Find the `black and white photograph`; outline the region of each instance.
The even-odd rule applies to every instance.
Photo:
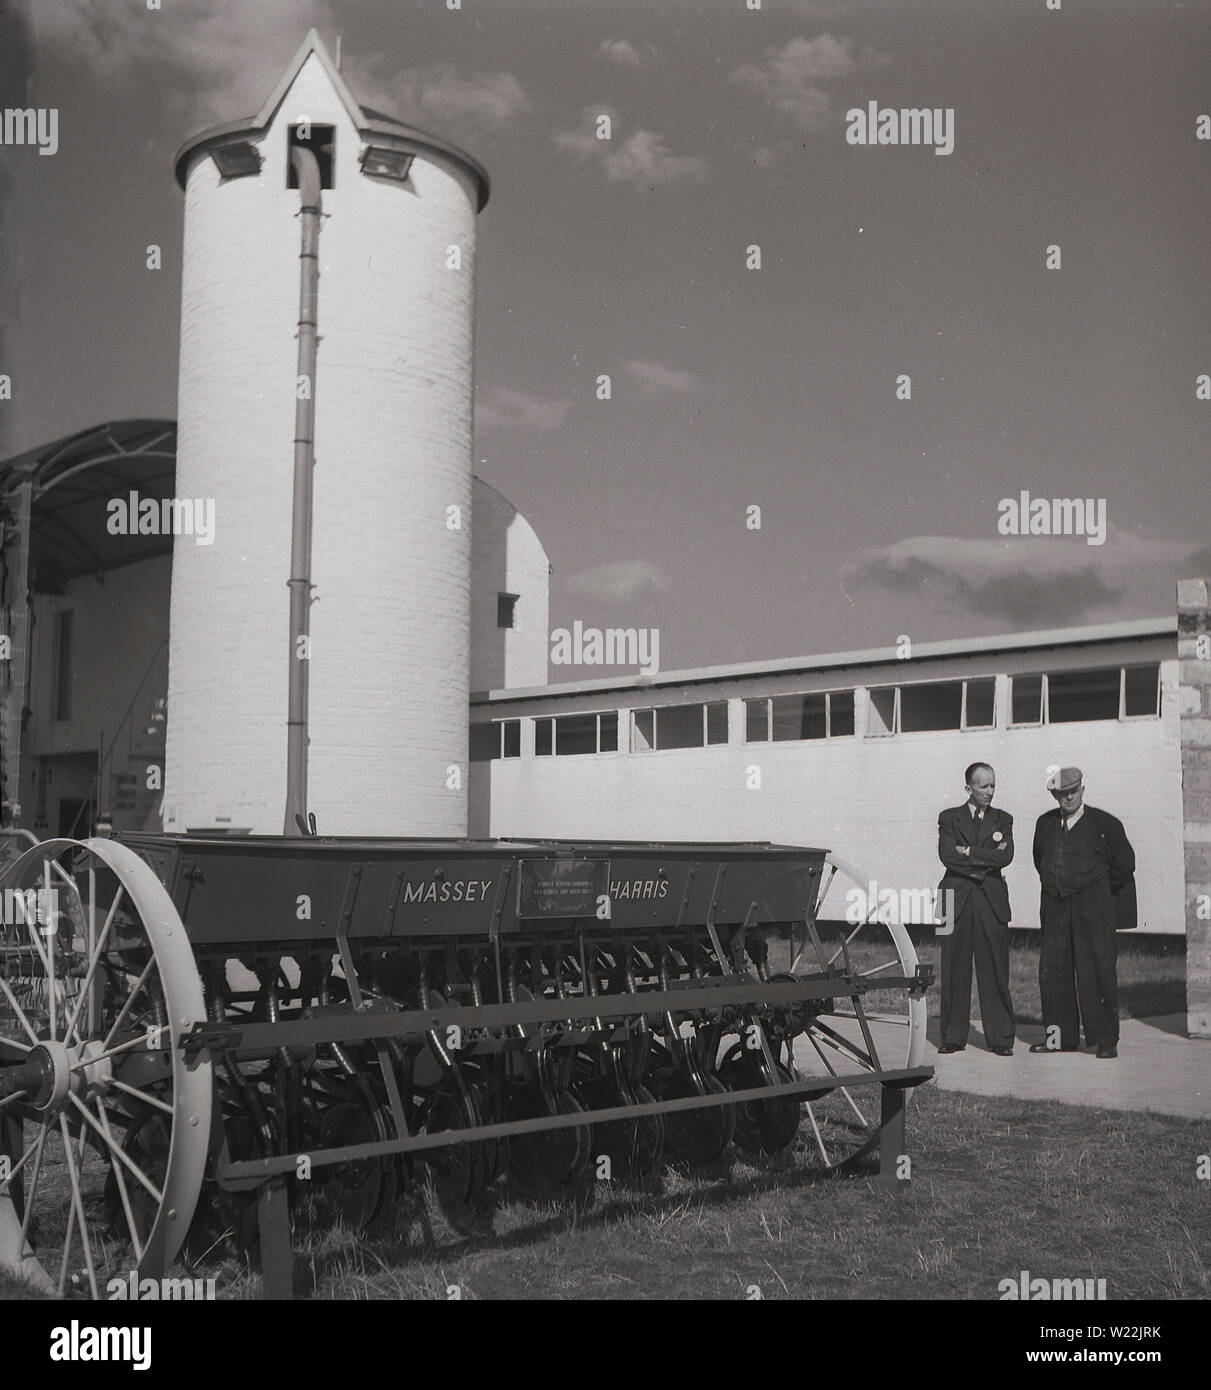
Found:
[[[0,0],[0,1298],[30,1311],[28,1363],[181,1368],[232,1319],[274,1303],[274,1338],[302,1346],[298,1302],[829,1302],[907,1339],[920,1303],[974,1302],[1011,1375],[1041,1362],[1177,1363],[1189,1307],[1211,1295],[1211,0]]]

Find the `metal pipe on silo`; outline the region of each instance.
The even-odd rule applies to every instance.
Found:
[[[322,212],[321,182],[318,162],[312,150],[296,145],[290,154],[300,191],[300,276],[293,485],[290,595],[290,638],[287,735],[287,787],[284,826],[286,835],[298,833],[307,816],[308,774],[308,705],[310,653],[307,649],[310,632],[315,373],[317,356],[318,246]]]

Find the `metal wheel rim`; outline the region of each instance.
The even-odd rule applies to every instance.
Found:
[[[73,1248],[84,1258],[91,1294],[104,1297],[97,1273],[136,1271],[139,1277],[162,1278],[182,1245],[194,1214],[206,1164],[212,1101],[212,1066],[205,1054],[188,1065],[179,1044],[182,1035],[206,1016],[201,985],[187,935],[169,896],[149,866],[127,847],[107,839],[54,839],[31,848],[8,869],[3,881],[6,888],[53,884],[67,904],[46,939],[43,973],[47,1001],[59,999],[53,947],[64,918],[69,920],[71,952],[79,944],[90,972],[70,999],[64,975],[62,1005],[66,1013],[30,1036],[30,1021],[11,987],[0,986],[0,1037],[29,1053],[50,1056],[50,1044],[105,1042],[102,1034],[121,1031],[122,1015],[107,1029],[107,1017],[98,1018],[84,985],[106,972],[119,973],[105,958],[120,951],[107,949],[119,911],[136,922],[136,936],[150,952],[144,971],[129,991],[127,1010],[141,997],[151,1000],[150,981],[157,982],[165,1005],[171,1105],[159,1094],[136,1088],[108,1107],[104,1102],[123,1083],[116,1079],[97,1094],[88,1087],[64,1097],[62,1107],[34,1121],[28,1115],[29,1091],[23,1095],[23,1148],[8,1179],[0,1182],[0,1262],[43,1288],[63,1295]],[[149,1096],[159,1110],[169,1109],[172,1125],[162,1184],[150,1183],[156,1212],[149,1230],[140,1231],[128,1195],[138,1176],[117,1154],[123,1138],[110,1124],[119,1104],[148,1103]],[[86,1141],[70,1136],[68,1114],[80,1135],[107,1157],[111,1171],[120,1172],[126,1230],[121,1233],[133,1257],[121,1269],[98,1270],[94,1253],[106,1250],[104,1230],[86,1212],[81,1177]],[[69,1218],[56,1280],[28,1244],[42,1196],[45,1211],[65,1201],[46,1194],[38,1166],[53,1130],[59,1129],[66,1159]],[[103,917],[95,896],[96,866],[78,858],[68,871],[59,860],[82,852],[111,873],[118,887]],[[89,1078],[99,1075],[101,1057],[55,1046],[67,1055],[71,1072]],[[10,1190],[17,1175],[24,1173],[27,1223],[24,1233]],[[119,1049],[126,1052],[138,1044],[128,1041]],[[36,1133],[31,1142],[24,1139],[32,1125]]]

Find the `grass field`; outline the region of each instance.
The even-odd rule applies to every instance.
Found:
[[[1026,1269],[1049,1278],[1106,1278],[1109,1298],[1211,1298],[1211,1225],[1206,1218],[1206,1182],[1196,1178],[1197,1156],[1211,1151],[1211,1125],[1179,1119],[943,1092],[925,1086],[909,1108],[909,1140],[914,1180],[891,1192],[862,1177],[804,1181],[793,1169],[766,1173],[736,1163],[727,1179],[708,1181],[670,1173],[656,1191],[637,1193],[597,1186],[575,1207],[506,1203],[480,1212],[478,1231],[454,1231],[426,1202],[416,1199],[389,1229],[368,1240],[331,1229],[302,1237],[296,1271],[298,1293],[318,1299],[448,1298],[452,1285],[466,1299],[745,1298],[754,1284],[765,1298],[991,1299],[999,1281]],[[217,1277],[221,1297],[255,1297],[260,1278],[231,1259],[199,1272]]]
[[[912,1182],[888,1192],[865,1177],[809,1180],[792,1160],[773,1172],[735,1162],[725,1177],[707,1180],[674,1171],[643,1192],[590,1183],[576,1201],[560,1206],[496,1198],[455,1230],[422,1191],[412,1194],[385,1228],[360,1237],[326,1223],[319,1208],[296,1230],[296,1289],[301,1296],[319,1299],[447,1298],[452,1287],[465,1299],[745,1298],[756,1285],[764,1298],[988,1299],[997,1297],[997,1282],[1025,1269],[1048,1278],[1105,1278],[1110,1298],[1211,1298],[1211,1223],[1207,1219],[1207,1182],[1196,1177],[1197,1156],[1211,1153],[1211,1124],[1146,1114],[942,1092],[928,1085],[916,1092],[909,1109],[908,1148],[915,1168]],[[1119,956],[1124,1013],[1138,1016],[1184,1008],[1183,955],[1132,941]],[[1038,1022],[1037,949],[1015,940],[1010,967],[1018,1019]],[[195,1272],[216,1279],[221,1299],[258,1296],[260,1277],[240,1258],[215,1254]],[[882,960],[879,946],[856,943],[859,960]],[[20,1295],[0,1276],[0,1298]]]

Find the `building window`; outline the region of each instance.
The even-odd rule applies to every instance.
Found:
[[[470,758],[473,763],[504,758],[520,758],[520,720],[514,719],[472,725],[470,729]]]
[[[1011,680],[1011,724],[1022,726],[1037,726],[1043,722],[1043,677],[1039,675],[1014,675]]]
[[[632,711],[631,752],[693,748],[727,743],[727,701],[719,701]]]
[[[298,189],[298,180],[290,155],[295,148],[301,147],[311,150],[317,161],[322,189],[334,188],[334,161],[335,129],[333,125],[321,125],[304,122],[288,127],[287,174],[287,188]]]
[[[1124,668],[1124,687],[1123,714],[1124,718],[1147,717],[1157,717],[1160,713],[1160,696],[1159,665]]]
[[[515,611],[519,595],[501,592],[498,594],[497,611],[497,628],[510,629],[515,628]]]
[[[1051,724],[1097,720],[1110,720],[1119,718],[1121,673],[1119,668],[1096,670],[1083,670],[1047,674],[1047,722]]]
[[[894,735],[897,725],[896,715],[899,695],[898,687],[873,688],[869,692],[867,722],[867,735],[873,737]]]
[[[899,733],[950,731],[993,727],[995,722],[995,677],[980,679],[917,683],[873,689],[869,692],[867,736],[878,737]]]
[[[995,678],[968,680],[964,682],[964,702],[963,725],[964,729],[989,728],[995,725]]]
[[[71,719],[72,669],[72,645],[73,611],[59,611],[55,616],[54,633],[55,674],[54,680],[55,702],[55,720],[66,721]]]
[[[903,732],[958,730],[961,726],[962,700],[962,681],[921,684],[911,684],[900,687],[899,729]]]
[[[852,691],[818,692],[745,699],[745,736],[748,743],[774,741],[799,741],[852,736],[854,731],[854,698]]]
[[[1159,663],[1137,666],[1087,669],[1012,677],[1012,724],[1031,725],[1158,717],[1160,713]]]
[[[617,710],[598,713],[579,714],[535,719],[535,756],[573,756],[617,751]]]
[[[770,740],[770,698],[751,698],[745,700],[745,737],[747,742],[766,742]]]

